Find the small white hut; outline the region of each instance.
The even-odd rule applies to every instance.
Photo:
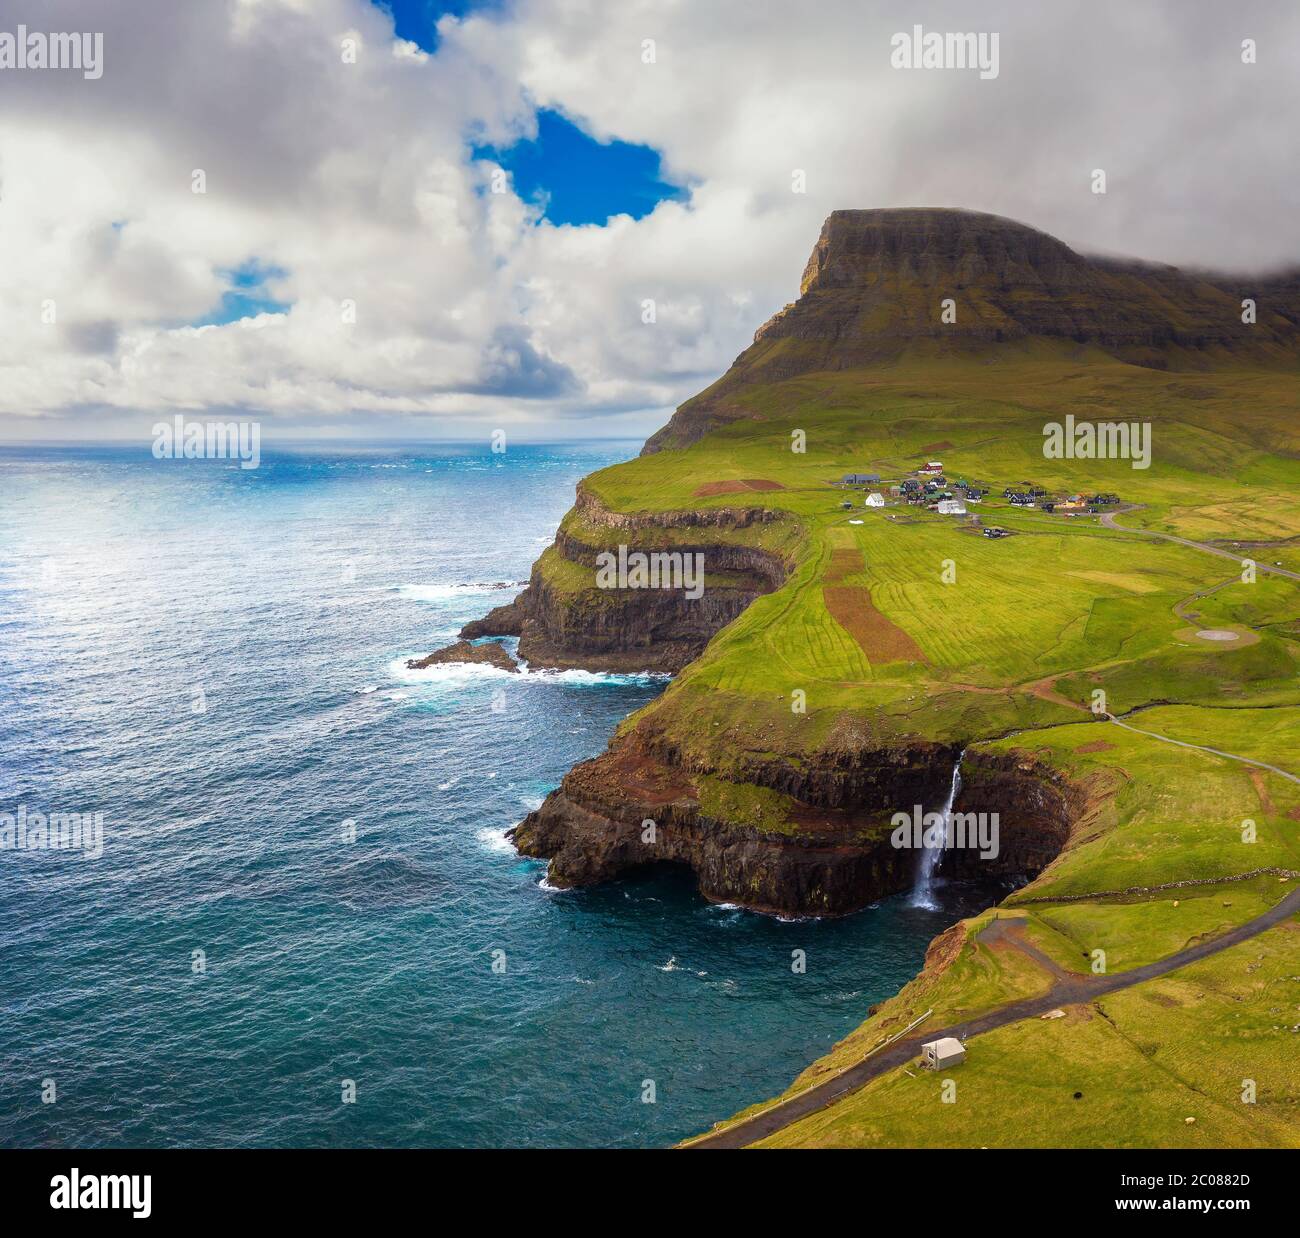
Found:
[[[922,1063],[928,1069],[937,1070],[959,1064],[965,1059],[965,1049],[959,1040],[953,1037],[944,1037],[935,1041],[927,1042],[922,1045]]]
[[[964,502],[958,498],[940,500],[937,505],[938,514],[959,515],[964,515],[968,513]]]
[[[878,508],[885,506],[885,500],[882,494],[878,492],[872,492],[867,497],[865,501],[865,506]]]

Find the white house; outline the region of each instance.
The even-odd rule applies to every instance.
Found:
[[[945,1037],[922,1044],[922,1062],[926,1068],[936,1070],[959,1064],[965,1059],[965,1049],[959,1040],[953,1037]]]
[[[885,500],[882,494],[878,492],[872,492],[867,497],[865,501],[865,506],[872,507],[885,507]]]
[[[966,506],[962,499],[940,499],[937,505],[937,510],[939,514],[957,515],[966,515]]]

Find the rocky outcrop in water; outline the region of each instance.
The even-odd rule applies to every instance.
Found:
[[[434,652],[421,659],[410,659],[406,664],[409,669],[425,669],[432,666],[459,663],[490,665],[506,671],[518,672],[520,668],[503,646],[494,642],[472,644],[467,640],[462,640]]]
[[[557,534],[553,551],[564,564],[579,567],[588,586],[574,589],[571,580],[560,580],[545,556],[534,567],[527,588],[513,601],[464,626],[460,634],[465,641],[485,636],[519,636],[519,656],[533,667],[629,672],[676,672],[697,657],[715,633],[742,613],[756,598],[781,586],[790,566],[776,554],[710,537],[711,532],[744,529],[790,517],[764,509],[717,508],[630,515],[609,511],[581,485],[573,514]],[[608,530],[632,551],[701,555],[709,582],[701,596],[692,598],[679,588],[600,589],[596,584],[597,555],[609,546],[597,544],[594,534]]]

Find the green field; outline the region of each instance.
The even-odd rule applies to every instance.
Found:
[[[1300,387],[1293,374],[1241,369],[1189,376],[1125,365],[1092,351],[1043,347],[1009,354],[1008,362],[947,358],[741,385],[730,393],[732,419],[694,443],[603,470],[584,484],[609,511],[644,514],[716,507],[769,509],[783,518],[717,535],[776,553],[791,569],[787,580],[722,630],[658,700],[622,725],[666,735],[701,778],[701,799],[713,816],[784,834],[798,833],[796,802],[745,782],[746,763],[775,752],[793,763],[847,746],[933,741],[1028,759],[1087,789],[1090,807],[1056,861],[1004,904],[1029,941],[1064,970],[1086,971],[1096,949],[1116,972],[1159,959],[1258,915],[1293,887],[1278,874],[1300,873],[1300,785],[1275,772],[1181,745],[1201,745],[1300,774],[1300,582],[1266,574],[1244,582],[1240,565],[1197,548],[1141,536],[1145,528],[1217,545],[1262,564],[1300,563]],[[958,1105],[940,1105],[933,1077],[899,1070],[774,1138],[772,1143],[886,1145],[1126,1144],[1152,1146],[1299,1143],[1300,982],[1296,930],[1289,926],[1176,974],[1071,1010],[1067,1019],[1011,1026],[979,1038],[961,1072]],[[986,916],[964,925],[948,952],[791,1087],[796,1090],[847,1064],[928,1008],[937,1027],[1045,990],[1051,977],[1027,956],[978,941]],[[863,492],[836,484],[846,472],[878,472],[883,493],[929,458],[942,459],[947,477],[990,487],[974,515],[1015,535],[988,540],[971,521],[900,504],[865,509]],[[1080,419],[1151,421],[1152,463],[1044,459],[1042,426],[1070,412]],[[1027,481],[1057,494],[1117,492],[1123,505],[1116,529],[1087,514],[1070,517],[1011,507],[1001,491]],[[574,564],[544,558],[540,568],[571,594],[592,588]],[[573,512],[565,525],[589,545],[613,545],[621,535]],[[718,493],[716,484],[758,479],[781,488]],[[1248,1107],[1233,1097],[1253,1071],[1261,1101]],[[1087,712],[1100,690],[1107,710],[1146,736]],[[1203,628],[1231,628],[1240,638],[1226,645],[1197,638]],[[1240,1056],[1219,1061],[1195,1048],[1209,1038]]]

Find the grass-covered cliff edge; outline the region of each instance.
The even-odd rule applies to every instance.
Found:
[[[1256,281],[1089,259],[1019,223],[957,211],[844,211],[829,218],[804,274],[801,298],[767,323],[724,378],[683,406],[638,459],[591,475],[520,598],[467,628],[465,636],[519,634],[521,654],[534,664],[677,671],[664,696],[625,721],[604,755],[577,767],[515,834],[521,851],[549,858],[555,882],[590,884],[660,860],[690,866],[706,896],[788,914],[846,913],[912,883],[918,856],[889,844],[892,813],[941,805],[956,755],[965,751],[960,809],[1000,814],[999,872],[1033,879],[998,910],[1017,924],[989,935],[986,914],[938,939],[922,974],[794,1087],[852,1060],[929,1009],[933,1027],[1048,989],[1059,975],[1135,967],[1241,923],[1286,895],[1300,866],[1300,759],[1300,310],[1292,276]],[[958,1104],[941,1104],[936,1077],[898,1070],[772,1138],[804,1144],[1300,1144],[1300,935],[1293,920],[1183,972],[974,1040],[958,1079]],[[703,554],[705,591],[597,588],[597,554],[620,547]],[[1149,424],[1151,460],[1045,458],[1043,429],[1066,420]],[[890,492],[930,460],[985,494],[964,516],[942,514]],[[1042,501],[1117,494],[1101,513],[1042,510]],[[986,863],[964,852],[944,861],[959,875]],[[1003,489],[1042,491],[1033,506],[1012,505]],[[850,472],[880,477],[860,490],[837,485]],[[887,497],[886,507],[863,506],[868,490]]]

